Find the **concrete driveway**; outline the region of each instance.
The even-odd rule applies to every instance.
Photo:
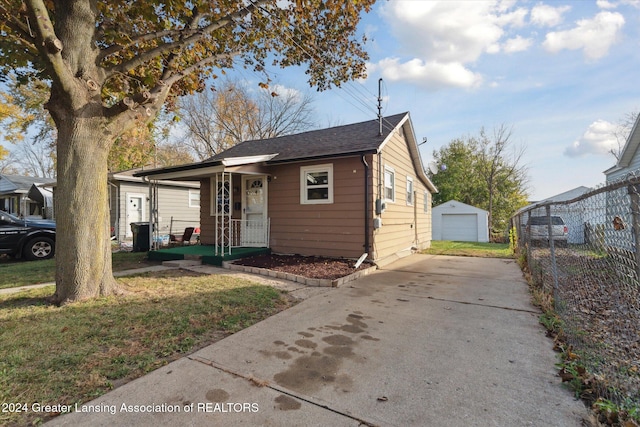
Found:
[[[82,411],[55,418],[50,425],[117,425],[158,426],[182,425],[267,426],[580,426],[588,410],[560,385],[553,366],[556,360],[552,344],[537,321],[539,313],[530,303],[527,286],[516,263],[510,260],[414,255],[340,288],[332,289],[309,298],[294,307],[119,388],[75,410]]]

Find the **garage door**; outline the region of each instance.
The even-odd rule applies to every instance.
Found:
[[[442,214],[442,240],[465,241],[478,241],[477,218],[477,214]]]

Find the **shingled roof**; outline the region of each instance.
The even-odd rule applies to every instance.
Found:
[[[267,162],[270,164],[298,160],[337,156],[376,151],[393,129],[395,129],[408,113],[403,113],[383,118],[383,133],[379,136],[379,121],[375,120],[317,130],[291,135],[268,139],[246,141],[238,144],[204,161],[203,163],[219,161],[228,158],[253,156],[271,154],[278,154]]]
[[[23,193],[27,193],[32,185],[48,184],[56,181],[54,180],[56,179],[39,177],[33,177],[14,175],[0,174],[0,194]]]
[[[289,162],[349,156],[378,152],[389,138],[392,132],[400,127],[408,126],[409,130],[405,129],[405,135],[410,141],[408,147],[417,176],[433,193],[438,191],[426,175],[422,166],[419,152],[409,118],[410,113],[406,112],[382,118],[382,132],[380,136],[380,121],[373,120],[268,139],[245,141],[201,162],[140,171],[133,174],[134,177],[151,176],[155,179],[182,180],[198,180],[212,173],[220,172],[223,167],[254,164],[271,165]]]

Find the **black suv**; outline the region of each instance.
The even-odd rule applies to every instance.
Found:
[[[4,253],[17,258],[23,257],[30,260],[35,260],[48,259],[53,257],[55,252],[55,222],[51,220],[43,220],[21,219],[14,216],[3,211],[0,211],[0,254]]]

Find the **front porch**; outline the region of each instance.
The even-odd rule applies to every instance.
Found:
[[[222,262],[258,255],[270,253],[270,249],[265,247],[236,247],[231,250],[228,248],[222,251],[223,255],[216,255],[216,248],[212,245],[194,245],[190,246],[182,246],[157,250],[148,252],[148,259],[158,261],[168,261],[188,259],[201,261],[204,264],[222,266]]]

